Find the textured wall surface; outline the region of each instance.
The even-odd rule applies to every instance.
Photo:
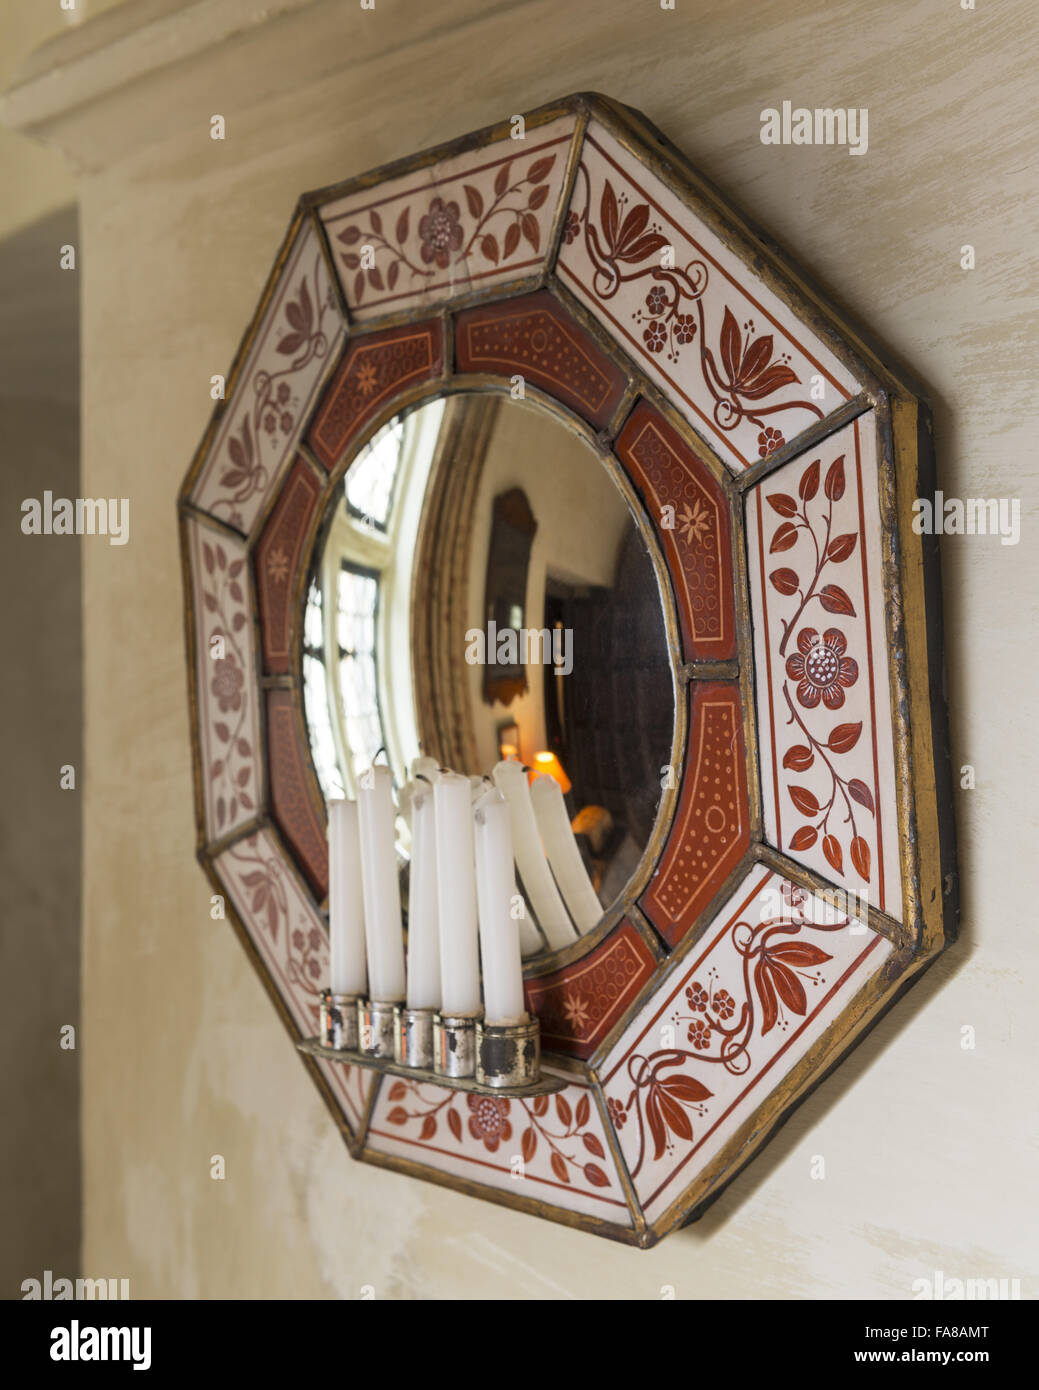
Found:
[[[84,493],[132,498],[132,541],[122,549],[94,543],[84,548],[86,747],[84,877],[84,1065],[85,1273],[129,1277],[136,1295],[355,1298],[367,1284],[381,1297],[658,1297],[665,1284],[681,1297],[908,1297],[917,1277],[1018,1277],[1035,1294],[1035,1251],[1019,1209],[1034,1172],[1037,942],[1021,899],[1037,821],[1025,790],[1034,783],[1035,594],[1035,292],[1039,275],[1033,114],[1037,41],[1030,0],[920,1],[864,7],[853,0],[679,0],[674,11],[616,0],[412,3],[273,3],[262,25],[233,0],[181,7],[185,26],[207,10],[211,45],[180,65],[169,0],[134,0],[163,16],[170,63],[55,122],[54,139],[82,164]],[[298,193],[573,91],[593,87],[643,109],[696,164],[788,248],[921,379],[934,404],[940,481],[948,495],[1023,497],[1021,545],[978,536],[948,539],[943,556],[954,765],[973,764],[978,785],[957,794],[963,902],[963,938],[806,1104],[699,1224],[642,1253],[350,1162],[228,925],[209,920],[209,889],[192,858],[194,837],[175,493],[209,414],[208,378],[227,369]],[[759,112],[787,98],[796,105],[869,107],[869,152],[761,144]],[[226,116],[227,140],[208,139],[211,114]],[[210,1155],[225,1156],[226,1180],[210,1179]],[[959,268],[964,243],[976,246],[977,269]],[[811,1179],[813,1155],[826,1158],[826,1180]],[[960,1046],[964,1026],[977,1030],[974,1050]]]

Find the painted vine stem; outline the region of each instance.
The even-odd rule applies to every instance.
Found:
[[[691,1013],[674,1013],[670,1025],[686,1024],[686,1039],[692,1048],[666,1047],[645,1055],[633,1053],[625,1063],[632,1089],[624,1103],[612,1098],[607,1104],[617,1130],[633,1119],[640,1140],[631,1175],[634,1179],[643,1167],[651,1140],[653,1161],[658,1161],[677,1139],[690,1145],[696,1142],[692,1116],[704,1117],[713,1093],[701,1080],[684,1070],[689,1063],[716,1065],[733,1075],[742,1075],[751,1068],[750,1046],[755,1036],[764,1038],[777,1026],[786,1030],[792,1017],[804,1017],[807,1011],[806,981],[816,985],[822,980],[816,969],[833,957],[809,940],[794,940],[806,930],[829,932],[844,930],[850,923],[846,915],[831,923],[810,922],[803,913],[808,894],[785,884],[790,910],[756,924],[741,920],[731,927],[733,944],[742,961],[743,1002],[738,1002],[728,990],[718,988],[714,970],[708,972],[706,985],[695,979],[683,994]]]
[[[780,430],[766,429],[764,417],[799,408],[821,418],[822,410],[810,400],[801,399],[768,405],[760,404],[784,386],[801,383],[786,352],[776,356],[773,334],[756,335],[752,319],[741,327],[731,308],[725,304],[717,354],[708,341],[703,299],[711,277],[705,261],[694,257],[683,267],[666,265],[660,255],[671,243],[650,220],[650,204],[641,202],[629,206],[627,193],[617,194],[608,178],[604,182],[596,224],[591,214],[591,180],[583,162],[578,168],[583,196],[583,210],[569,216],[564,234],[569,242],[583,231],[585,248],[593,267],[592,290],[604,302],[614,297],[624,284],[639,280],[651,281],[644,307],[632,316],[644,328],[643,340],[650,353],[662,353],[676,364],[685,346],[697,342],[701,375],[714,401],[713,418],[721,430],[732,431],[746,419],[764,433],[759,438],[763,457],[786,442]]]

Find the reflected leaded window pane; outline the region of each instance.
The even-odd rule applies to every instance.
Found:
[[[391,507],[394,485],[400,467],[404,420],[394,420],[377,434],[353,462],[345,478],[345,484],[348,507],[353,514],[382,530],[386,530]]]
[[[312,756],[325,800],[343,796],[345,792],[337,761],[328,700],[322,640],[322,602],[320,587],[312,582],[308,594],[304,625],[303,683],[304,703]]]
[[[340,651],[339,670],[347,737],[355,771],[358,775],[371,764],[378,750],[385,743],[377,693],[375,653],[375,626],[378,595],[378,582],[376,574],[344,563],[339,572],[337,601],[337,634]]]

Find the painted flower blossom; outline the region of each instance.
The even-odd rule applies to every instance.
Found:
[[[685,991],[687,1002],[692,1009],[698,1012],[702,1012],[707,1008],[709,1001],[709,994],[699,982],[695,981]]]
[[[512,1136],[512,1126],[508,1117],[510,1106],[509,1099],[481,1095],[469,1094],[466,1098],[470,1112],[468,1126],[473,1138],[482,1141],[488,1151],[495,1152],[501,1142],[508,1142]]]
[[[461,248],[463,240],[463,230],[459,220],[459,205],[453,201],[446,203],[437,195],[431,202],[429,212],[420,219],[418,229],[421,242],[421,258],[425,264],[435,263],[439,269],[444,270],[449,266],[451,254]]]
[[[711,1027],[705,1020],[699,1019],[690,1023],[687,1032],[687,1037],[690,1044],[699,1051],[709,1049],[711,1037]]]
[[[644,340],[650,352],[657,353],[661,351],[666,344],[667,336],[663,323],[655,320],[650,322],[644,331]]]
[[[763,459],[776,452],[785,442],[784,434],[778,429],[771,427],[765,427],[757,436],[759,457]]]
[[[580,231],[580,218],[576,212],[570,211],[567,215],[564,228],[564,240],[567,245],[571,244],[577,237]]]
[[[732,1017],[735,1011],[735,1002],[731,994],[724,989],[716,992],[714,999],[714,1008],[719,1018],[726,1020]]]
[[[787,676],[799,682],[796,693],[798,701],[806,708],[816,708],[821,700],[827,708],[833,710],[842,707],[845,701],[845,689],[854,684],[858,676],[858,666],[855,660],[844,655],[848,644],[842,632],[834,628],[828,629],[820,639],[816,629],[806,628],[801,631],[797,640],[798,652],[787,658],[786,669]]]
[[[627,1113],[625,1108],[618,1099],[610,1097],[607,1101],[608,1114],[611,1122],[618,1131],[623,1127],[627,1117]]]
[[[211,689],[222,713],[239,710],[242,705],[242,690],[244,683],[244,673],[231,656],[216,660]]]

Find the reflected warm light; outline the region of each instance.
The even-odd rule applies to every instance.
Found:
[[[561,790],[565,794],[569,791],[572,785],[556,754],[551,751],[540,751],[535,754],[530,776],[532,781],[535,776],[544,774],[552,777],[560,786]]]

